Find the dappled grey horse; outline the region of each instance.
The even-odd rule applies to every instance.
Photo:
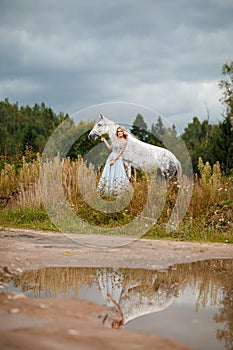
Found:
[[[174,177],[181,168],[181,164],[172,152],[164,148],[156,146],[140,141],[130,133],[128,135],[127,145],[122,156],[122,157],[127,169],[127,173],[129,178],[131,177],[131,168],[148,171],[158,170],[161,174],[170,178]],[[102,135],[107,134],[111,142],[115,141],[116,135],[116,130],[119,125],[113,121],[110,120],[100,114],[98,120],[89,134],[89,138],[93,140],[101,137]]]
[[[128,176],[131,177],[131,167],[144,171],[148,174],[158,171],[162,174],[164,179],[171,178],[177,174],[178,186],[178,191],[175,204],[172,209],[170,217],[166,227],[168,232],[173,231],[176,229],[179,223],[183,218],[186,212],[191,199],[192,192],[192,178],[190,178],[191,182],[190,181],[185,185],[181,164],[172,152],[164,148],[145,143],[139,140],[129,132],[127,145],[122,156],[128,168]],[[98,120],[89,134],[89,138],[94,140],[105,134],[109,136],[111,143],[116,139],[116,130],[119,125],[113,121],[112,121],[101,115],[100,115]],[[184,145],[181,149],[183,153],[187,152],[186,157],[190,157],[186,150],[187,150]],[[189,167],[192,167],[191,162]]]

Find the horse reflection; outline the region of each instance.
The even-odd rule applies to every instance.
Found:
[[[100,269],[97,274],[99,286],[106,305],[111,311],[103,316],[103,323],[114,328],[119,328],[125,325],[134,319],[147,314],[163,310],[171,304],[173,300],[173,289],[169,281],[158,281],[156,274],[152,276],[150,280],[144,281],[142,279],[138,279],[136,283],[132,278],[126,279],[124,275],[119,271],[110,271],[107,269]]]

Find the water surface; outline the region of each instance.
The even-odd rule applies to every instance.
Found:
[[[96,268],[52,267],[28,271],[14,278],[1,276],[1,280],[4,284],[4,290],[25,294],[29,297],[37,297],[35,298],[62,296],[74,296],[108,306],[110,318],[113,313],[113,303],[107,298],[108,293],[114,301],[118,304],[123,314],[123,328],[173,338],[185,343],[195,350],[219,350],[223,349],[233,350],[233,280],[232,276],[233,266],[233,259],[216,259],[175,265],[164,271],[160,271],[140,269],[129,269],[123,268],[115,270],[111,268]]]

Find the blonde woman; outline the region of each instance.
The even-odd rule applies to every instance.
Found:
[[[126,130],[123,126],[119,126],[116,131],[116,137],[110,146],[107,140],[103,137],[101,137],[101,141],[105,143],[106,148],[111,152],[107,160],[102,174],[98,186],[98,190],[110,194],[121,192],[125,186],[129,185],[129,180],[126,173],[123,162],[122,155],[125,149],[127,142],[128,134]]]

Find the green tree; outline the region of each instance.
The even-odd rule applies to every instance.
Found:
[[[21,106],[20,109],[17,103],[11,104],[7,98],[3,101],[0,101],[0,129],[1,135],[0,150],[0,154],[9,155],[13,155],[17,153],[22,153],[28,148],[36,152],[42,152],[49,137],[55,129],[61,122],[70,117],[61,113],[57,115],[53,112],[51,108],[46,107],[44,103],[40,104],[35,104],[32,108],[28,106],[25,107]]]
[[[208,120],[205,120],[201,123],[195,115],[192,122],[187,124],[189,125],[184,129],[184,133],[181,136],[185,143],[189,151],[193,166],[194,172],[198,172],[198,160],[200,156],[204,162],[209,161],[209,157],[210,149],[209,145],[210,143],[210,138],[209,134],[211,134],[212,130],[212,125],[209,124]]]
[[[93,141],[88,139],[88,136],[90,132],[94,125],[94,122],[90,121],[80,121],[80,123],[75,126],[75,132],[79,135],[80,135],[74,143],[69,152],[68,155],[71,159],[75,159],[80,155],[83,157],[97,144],[101,141],[97,139],[97,140]]]
[[[132,126],[131,131],[138,139],[142,141],[147,142],[148,136],[147,125],[144,120],[143,116],[141,114],[137,114],[137,115],[134,121]]]
[[[157,120],[156,124],[152,124],[152,128],[155,132],[155,133],[159,135],[163,135],[165,131],[165,128],[162,121],[161,117],[159,116]]]
[[[0,146],[1,152],[3,155],[7,155],[8,153],[8,149],[10,145],[10,143],[9,134],[5,125],[1,124],[0,125],[0,136],[1,134],[0,141]]]
[[[233,60],[229,64],[225,63],[222,68],[222,73],[224,76],[226,78],[220,81],[219,86],[223,91],[223,96],[220,100],[223,104],[225,106],[225,110],[223,115],[224,119],[223,121],[219,123],[219,133],[216,138],[215,143],[215,153],[218,153],[219,157],[218,161],[219,160],[222,165],[223,170],[228,174],[233,167],[233,155],[232,157],[233,151]]]
[[[154,145],[158,146],[163,147],[163,143],[161,139],[165,131],[165,128],[162,122],[162,120],[160,116],[159,116],[156,123],[152,123],[151,128],[151,133],[150,133],[148,142]]]
[[[224,79],[219,82],[219,86],[223,91],[223,96],[220,100],[226,108],[225,115],[226,116],[233,117],[233,61],[229,62],[231,63],[225,63],[222,68],[222,74],[224,75],[225,79]]]

